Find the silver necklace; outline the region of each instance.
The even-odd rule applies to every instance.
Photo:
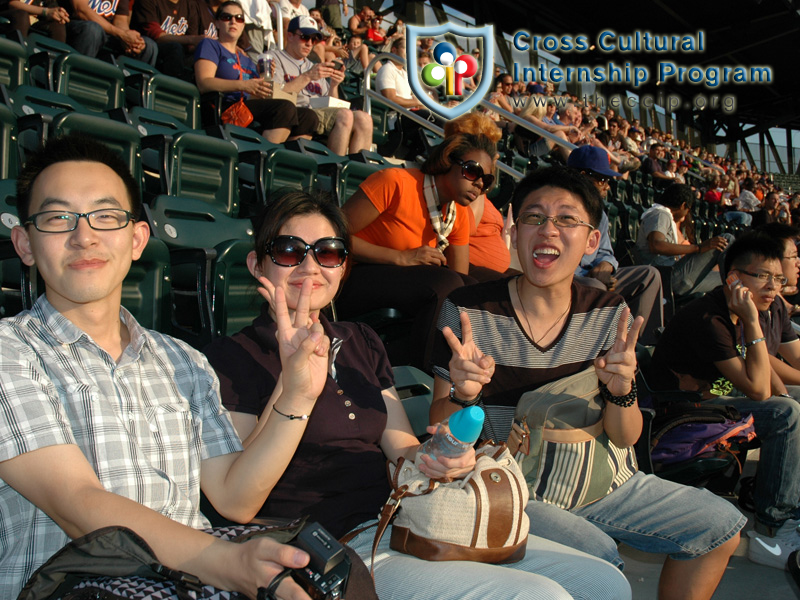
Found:
[[[531,338],[536,345],[540,345],[540,342],[550,333],[569,311],[571,307],[571,297],[569,303],[565,310],[553,323],[538,340],[535,339],[533,329],[528,317],[527,311],[525,309],[521,294],[521,287],[520,285],[522,278],[521,276],[517,279],[516,290],[521,310],[523,314],[531,335]]]

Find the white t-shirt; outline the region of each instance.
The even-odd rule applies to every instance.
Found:
[[[297,16],[309,16],[309,10],[304,5],[300,4],[300,6],[296,7],[288,0],[280,0],[280,9],[283,15],[283,20],[290,20]]]
[[[385,89],[394,89],[398,97],[405,99],[413,99],[412,91],[408,82],[407,72],[403,69],[399,68],[393,61],[387,61],[380,69],[376,76],[375,84],[376,90],[380,92]]]
[[[299,59],[295,59],[288,54],[285,50],[279,50],[275,52],[275,68],[274,81],[288,83],[300,75],[311,69],[315,64],[306,58]],[[299,107],[308,107],[310,98],[315,97],[324,97],[330,95],[330,86],[327,79],[321,79],[311,82],[300,91],[299,90],[296,105]]]

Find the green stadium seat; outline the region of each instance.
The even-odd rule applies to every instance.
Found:
[[[77,53],[63,54],[55,59],[52,69],[52,90],[66,95],[76,100],[88,109],[97,112],[103,112],[123,106],[125,102],[124,77],[121,71],[115,66],[95,58],[91,58]]]
[[[0,38],[0,84],[4,85],[11,91],[20,85],[28,84],[27,51],[20,43],[4,38]]]
[[[233,241],[220,244],[216,247],[217,254],[213,264],[211,276],[212,308],[215,336],[219,337],[235,334],[252,322],[255,317],[259,314],[263,299],[256,289],[258,284],[247,268],[246,258],[249,252],[253,250],[253,241]]]
[[[17,119],[12,110],[4,104],[0,104],[0,180],[16,177],[19,164],[19,151],[17,141]]]
[[[16,180],[12,179],[0,180],[0,240],[6,239],[10,239],[11,229],[15,226],[19,224],[19,220],[16,205]]]
[[[52,73],[54,61],[61,55],[77,52],[71,46],[35,32],[30,32],[26,40],[28,56],[29,80],[31,84],[50,90],[54,89]]]
[[[172,329],[171,324],[172,317],[171,278],[170,256],[168,248],[161,240],[151,237],[140,258],[132,263],[131,267],[123,283],[122,294],[122,305],[129,310],[142,326],[164,333],[170,333]]]
[[[201,128],[200,113],[200,95],[196,86],[185,81],[161,74],[157,74],[147,78],[139,78],[135,82],[131,79],[126,83],[136,91],[136,104],[144,107],[171,115],[193,130]]]
[[[223,253],[230,244],[241,240],[252,248],[253,231],[249,220],[233,218],[217,210],[210,204],[202,200],[190,198],[161,195],[153,199],[150,205],[145,207],[145,212],[155,237],[164,242],[170,250],[170,258],[172,274],[173,320],[173,334],[197,348],[203,348],[215,335],[212,308],[212,274],[217,254]]]
[[[63,113],[53,118],[50,129],[51,137],[76,133],[80,133],[91,137],[118,152],[130,170],[136,180],[141,184],[142,180],[142,167],[140,153],[140,139],[138,131],[132,126],[96,115],[90,115],[78,113]]]

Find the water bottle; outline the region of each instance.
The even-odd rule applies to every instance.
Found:
[[[422,452],[436,458],[442,456],[450,458],[459,456],[468,451],[478,438],[483,427],[485,415],[483,409],[477,406],[471,406],[460,410],[438,425],[437,430],[430,439],[423,444]]]

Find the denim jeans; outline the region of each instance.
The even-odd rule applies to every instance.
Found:
[[[105,33],[100,25],[94,22],[76,19],[66,24],[67,38],[67,43],[82,54],[92,57],[97,57],[104,45],[109,44],[118,54],[124,54],[124,49],[118,40]],[[145,47],[141,54],[133,57],[154,66],[158,51],[155,41],[143,35]]]
[[[690,294],[701,294],[706,293],[721,285],[722,281],[719,273],[712,270],[722,256],[722,252],[715,250],[705,252],[686,255],[674,264],[671,276],[672,289],[677,296],[684,296]],[[735,239],[733,235],[726,233],[719,236],[725,238],[730,245]]]
[[[725,213],[725,219],[729,222],[736,224],[740,224],[746,226],[750,226],[752,223],[752,214],[740,211],[730,211]]]
[[[530,518],[531,533],[575,548],[608,561],[622,569],[623,564],[614,539],[644,552],[664,553],[675,559],[692,559],[704,555],[727,541],[745,526],[746,519],[732,504],[708,491],[663,480],[654,475],[637,472],[631,479],[602,499],[582,507],[567,511],[555,506],[536,501],[530,501],[525,509]]]
[[[795,514],[800,496],[800,412],[800,386],[787,386],[787,390],[794,398],[773,397],[763,401],[754,401],[746,397],[721,397],[708,402],[733,406],[743,415],[753,414],[756,434],[761,441],[760,456],[754,498],[757,520],[768,527],[778,527],[789,518],[797,518]]]

